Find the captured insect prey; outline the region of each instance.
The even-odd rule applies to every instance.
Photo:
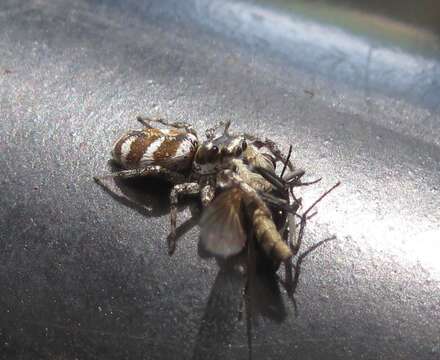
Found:
[[[154,119],[138,116],[138,121],[145,127],[140,130],[131,130],[122,135],[115,143],[111,152],[113,160],[122,170],[94,179],[104,187],[104,179],[109,178],[120,179],[150,177],[158,177],[172,184],[170,195],[170,234],[168,238],[168,251],[170,255],[176,251],[177,206],[181,197],[187,195],[196,195],[200,197],[202,212],[200,223],[200,248],[209,255],[224,259],[237,255],[243,251],[249,241],[254,240],[258,249],[277,266],[282,262],[286,262],[297,252],[301,238],[295,235],[288,235],[296,231],[296,223],[295,216],[300,217],[297,212],[301,205],[301,199],[297,199],[292,192],[294,187],[308,184],[300,182],[304,171],[295,168],[290,161],[291,148],[288,155],[284,156],[273,141],[267,139],[263,140],[248,134],[233,135],[229,132],[230,122],[221,122],[205,132],[206,139],[201,141],[197,133],[190,124],[179,122],[170,123],[163,119]],[[306,219],[302,219],[299,233],[303,232]],[[278,163],[283,167],[280,174],[276,173]],[[158,124],[168,127],[168,129],[154,127]]]

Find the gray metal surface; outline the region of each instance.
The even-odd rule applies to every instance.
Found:
[[[344,184],[319,206],[319,213],[307,227],[306,247],[335,233],[337,239],[322,246],[305,260],[296,296],[298,316],[282,290],[273,304],[273,315],[259,316],[252,328],[253,359],[440,359],[440,232],[439,228],[440,112],[440,65],[438,55],[406,50],[289,13],[248,2],[222,1],[89,1],[3,0],[0,5],[0,145],[1,149],[0,248],[0,355],[6,359],[138,359],[245,359],[249,353],[245,322],[238,320],[242,279],[219,269],[217,262],[197,257],[197,228],[182,237],[174,257],[167,256],[165,239],[168,232],[167,190],[157,184],[134,184],[137,199],[146,205],[138,211],[114,199],[92,182],[92,175],[110,172],[107,162],[112,141],[125,129],[136,127],[136,114],[157,114],[194,123],[201,130],[219,120],[232,119],[234,129],[274,138],[284,150],[293,143],[295,163],[307,169],[310,179],[323,175],[322,183],[304,190],[304,200],[309,204],[325,189],[339,179]],[[180,214],[180,221],[191,215],[187,209]]]

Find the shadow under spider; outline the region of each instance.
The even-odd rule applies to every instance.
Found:
[[[286,319],[287,315],[277,276],[274,272],[268,272],[258,271],[255,276],[251,275],[253,281],[249,282],[249,270],[247,262],[247,253],[245,249],[241,254],[225,260],[216,260],[220,268],[217,274],[209,295],[199,329],[193,353],[192,360],[205,359],[223,359],[228,358],[228,354],[237,335],[235,331],[242,320],[246,321],[248,352],[248,357],[252,359],[252,332],[253,324],[259,317],[268,318],[278,323],[282,322]]]
[[[233,330],[241,317],[245,299],[244,288],[249,293],[258,294],[252,302],[250,312],[255,319],[258,315],[265,318],[269,318],[277,322],[282,322],[287,316],[277,276],[274,271],[258,271],[250,289],[246,286],[247,278],[243,271],[248,267],[248,259],[246,251],[241,252],[243,253],[225,260],[216,259],[220,269],[212,286],[199,331],[193,355],[193,359],[215,358],[216,354],[220,356],[225,351],[214,351],[220,347],[228,345],[234,334]],[[169,197],[171,185],[159,178],[123,179],[101,177],[98,183],[107,193],[120,203],[131,208],[147,218],[163,216],[169,213]],[[181,210],[184,206],[189,206],[192,216],[177,227],[177,240],[198,223],[200,217],[201,209],[199,201],[191,201],[188,197],[187,201],[179,202]],[[110,161],[111,172],[121,170]],[[199,249],[199,256],[206,257]]]
[[[212,286],[199,330],[193,354],[193,359],[215,358],[222,355],[231,342],[235,326],[243,317],[243,308],[245,309],[248,349],[248,358],[252,359],[252,333],[253,325],[259,317],[270,319],[278,323],[283,322],[287,316],[286,308],[280,289],[280,283],[293,303],[295,315],[298,315],[298,308],[294,296],[298,286],[303,260],[314,250],[328,241],[334,239],[333,237],[318,242],[296,257],[296,261],[290,264],[292,270],[290,278],[286,267],[287,281],[281,279],[277,274],[271,263],[258,247],[254,240],[250,241],[242,253],[225,260],[216,259],[220,269]],[[125,179],[110,178],[101,178],[98,184],[117,201],[133,209],[146,217],[158,217],[169,213],[170,208],[169,199],[171,185],[159,178]],[[179,210],[188,205],[192,216],[176,228],[176,241],[198,223],[201,213],[200,202],[188,199],[179,203]],[[111,161],[111,171],[120,170]],[[199,256],[206,257],[199,249]],[[249,239],[253,239],[253,235],[249,235]],[[303,229],[306,224],[304,219]]]
[[[125,179],[108,177],[105,176],[95,180],[101,188],[113,198],[122,204],[136,211],[147,218],[154,217],[159,217],[170,213],[170,195],[172,184],[158,177],[156,178],[150,177]],[[197,224],[200,217],[200,202],[194,198],[188,197],[180,200],[178,206],[178,212],[188,207],[191,214],[190,218],[182,222],[176,229],[177,240],[190,230]],[[111,159],[108,164],[112,173],[121,170]]]
[[[281,279],[264,257],[254,241],[250,241],[243,253],[225,260],[217,260],[220,269],[212,286],[202,319],[194,349],[192,360],[205,359],[221,359],[228,358],[227,354],[236,336],[235,331],[240,321],[246,321],[247,354],[248,360],[253,358],[253,330],[259,318],[266,318],[281,324],[287,317],[286,308],[280,285],[285,289],[288,297],[292,300],[295,315],[298,316],[298,308],[294,297],[297,289],[301,272],[301,266],[305,258],[320,246],[335,238],[333,237],[321,241],[313,245],[297,256],[293,266],[295,270],[290,285]],[[199,252],[203,258],[205,254]]]

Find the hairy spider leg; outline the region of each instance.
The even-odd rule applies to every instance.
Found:
[[[102,180],[113,178],[116,179],[126,179],[144,177],[158,177],[168,181],[174,184],[185,183],[185,176],[177,172],[168,169],[162,166],[158,165],[151,165],[143,168],[126,170],[117,171],[101,177],[94,177],[94,180],[102,186],[107,187],[102,182]]]
[[[177,219],[177,207],[180,195],[196,195],[200,193],[200,188],[199,184],[195,182],[185,183],[175,185],[171,191],[170,196],[170,220],[171,228],[170,233],[167,240],[168,244],[168,252],[171,256],[175,251],[176,247],[176,243],[177,235],[176,237]]]
[[[153,118],[142,116],[138,116],[137,119],[141,124],[148,128],[152,128],[153,127],[149,124],[153,122],[162,124],[162,125],[179,129],[183,129],[192,134],[197,135],[196,131],[195,130],[192,126],[192,125],[185,122],[169,122],[162,118]]]
[[[224,127],[224,133],[227,133],[231,122],[230,120],[226,121],[221,121],[218,123],[214,125],[214,127],[206,129],[205,132],[206,137],[208,140],[212,139],[215,135],[215,134],[220,128]]]

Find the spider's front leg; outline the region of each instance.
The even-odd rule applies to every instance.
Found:
[[[227,133],[231,123],[231,121],[220,121],[220,122],[216,124],[211,128],[205,130],[205,134],[207,139],[212,139],[215,135],[215,134],[220,128],[224,127],[224,133]]]
[[[181,195],[195,195],[200,193],[200,188],[199,184],[195,182],[189,183],[183,183],[175,185],[171,191],[170,196],[170,218],[171,228],[170,233],[168,237],[168,249],[169,255],[173,254],[176,248],[176,239],[177,217],[177,207],[180,194]]]

